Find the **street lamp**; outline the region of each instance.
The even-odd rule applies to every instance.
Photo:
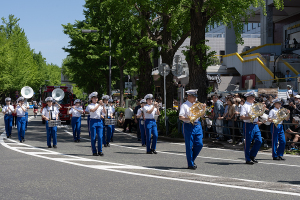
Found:
[[[108,84],[109,88],[109,94],[108,94],[111,98],[111,54],[110,52],[109,59],[109,82]],[[97,30],[90,30],[82,29],[81,32],[84,33],[95,33],[99,31]],[[109,32],[109,47],[111,53],[111,32]]]

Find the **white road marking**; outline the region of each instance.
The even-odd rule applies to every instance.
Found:
[[[97,162],[110,163],[111,162],[107,162],[90,159],[82,158],[58,153],[58,155],[62,155],[68,158],[53,158],[35,154],[31,154],[27,152],[22,151],[17,148],[11,147],[3,141],[3,133],[0,136],[0,143],[7,148],[16,151],[29,155],[55,161],[74,165],[89,168],[109,171],[138,176],[168,180],[184,182],[191,183],[195,183],[205,185],[216,186],[221,187],[238,189],[256,191],[276,194],[296,196],[300,196],[300,193],[296,193],[290,192],[270,190],[266,189],[254,188],[242,186],[229,185],[225,184],[208,182],[202,181],[183,179],[178,178],[168,177],[154,175],[132,172],[117,170],[120,169],[140,169],[155,170],[162,171],[180,173],[184,172],[155,169],[148,168],[144,167],[128,165],[125,165],[117,163],[112,163],[113,165],[86,165],[79,163],[74,162],[70,162],[70,157],[74,161],[90,161]],[[25,144],[25,146],[30,147],[34,149],[40,149],[29,145]],[[216,177],[218,176],[201,175],[207,177]],[[261,181],[245,180],[251,182],[259,182]],[[199,174],[192,174],[198,176],[202,176]],[[50,154],[53,152],[46,150]],[[12,141],[14,140],[9,140]],[[187,173],[190,174],[192,173]],[[240,179],[235,179],[238,180]],[[267,182],[262,182],[265,183]]]

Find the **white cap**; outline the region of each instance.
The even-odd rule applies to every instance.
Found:
[[[287,85],[287,88],[292,88],[292,86],[291,85]]]
[[[76,99],[74,102],[74,104],[79,103],[82,101],[80,99]]]
[[[142,104],[142,103],[146,103],[146,101],[147,100],[143,99],[139,102]]]
[[[197,97],[198,95],[197,96],[198,89],[194,89],[186,91],[187,94],[190,95]]]
[[[98,95],[98,93],[96,92],[92,92],[89,96],[90,101],[92,97],[97,97]]]
[[[26,100],[23,98],[25,97],[19,97],[17,100],[17,102]]]
[[[152,94],[148,94],[143,98],[147,100],[148,99],[153,99],[153,95]]]
[[[109,100],[110,97],[108,95],[104,95],[102,98],[102,100]]]
[[[248,92],[244,95],[245,97],[254,96],[255,98],[255,91],[253,90],[249,92]]]
[[[12,98],[8,97],[6,98],[5,99],[5,103],[7,101],[11,101],[11,99]]]
[[[275,103],[281,103],[281,99],[279,98],[275,98],[277,99],[273,99],[272,102]]]
[[[47,97],[45,100],[46,102],[55,100],[51,97]]]
[[[296,95],[295,98],[300,99],[300,95]]]

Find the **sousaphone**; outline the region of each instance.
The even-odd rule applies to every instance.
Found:
[[[63,90],[59,88],[57,88],[52,91],[52,96],[54,100],[58,102],[59,101],[60,101],[64,98],[65,94]]]
[[[33,97],[32,96],[34,95],[34,92],[32,88],[28,86],[24,86],[21,90],[21,94],[25,99],[29,99]]]

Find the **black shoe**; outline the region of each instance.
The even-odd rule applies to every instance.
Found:
[[[7,136],[8,139],[10,136]]]
[[[151,151],[149,152],[145,152],[148,154],[153,154],[153,152]]]
[[[57,148],[57,145],[53,145],[53,148]]]
[[[24,142],[25,142],[25,139],[21,140]]]
[[[286,159],[280,156],[279,155],[279,159],[285,161]]]
[[[252,161],[246,161],[246,165],[247,164],[253,165],[255,163]]]
[[[97,153],[93,153],[93,156],[98,156],[98,154]]]
[[[76,143],[79,141],[75,140],[73,141]]]
[[[254,158],[256,157],[250,157],[250,158],[254,163],[258,163],[258,161]]]
[[[154,149],[150,150],[154,153],[152,154],[157,154],[157,153]]]
[[[188,169],[196,170],[197,167],[195,166],[188,166]]]
[[[104,147],[107,147],[107,144],[104,144]]]
[[[138,141],[141,141],[140,137],[139,139],[138,137]]]
[[[113,142],[113,136],[111,139],[111,142]]]
[[[197,168],[197,166],[194,162],[194,167]]]
[[[110,144],[108,142],[107,147],[110,147]]]
[[[23,143],[23,140],[20,140],[20,143]]]
[[[48,148],[52,148],[52,146],[48,146]]]
[[[145,143],[143,146],[142,144],[142,147],[146,147]]]
[[[103,156],[105,155],[101,152],[97,153],[100,155],[98,156]]]
[[[80,139],[78,139],[77,141],[79,144],[80,140]]]

